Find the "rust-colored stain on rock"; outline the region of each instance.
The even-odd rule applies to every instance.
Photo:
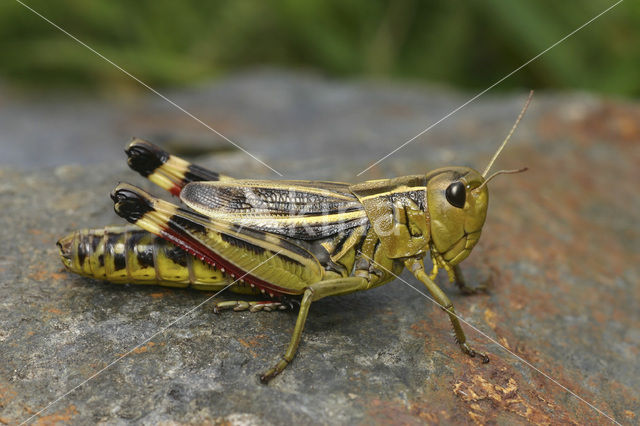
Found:
[[[61,411],[57,411],[50,414],[43,415],[35,421],[35,424],[44,426],[46,425],[67,424],[72,421],[73,417],[79,413],[74,405],[68,405],[65,409]]]

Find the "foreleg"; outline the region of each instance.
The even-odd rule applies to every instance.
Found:
[[[482,353],[476,351],[468,346],[466,342],[466,337],[458,319],[453,305],[447,296],[429,276],[424,270],[423,264],[418,259],[410,259],[405,262],[406,267],[424,284],[431,295],[444,311],[448,314],[453,327],[457,342],[464,353],[472,357],[479,355],[484,363],[489,362],[488,356]]]

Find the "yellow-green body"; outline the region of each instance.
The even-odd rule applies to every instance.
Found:
[[[372,227],[371,231],[379,237],[382,247],[382,255],[392,259],[421,258],[430,253],[435,265],[442,267],[449,271],[467,257],[478,241],[486,216],[488,205],[488,191],[486,186],[480,187],[485,180],[477,171],[464,167],[451,167],[435,170],[426,175],[419,175],[371,181],[351,186],[351,190],[356,194],[364,207]],[[453,207],[446,201],[446,188],[454,182],[460,182],[464,185],[467,195],[464,206],[460,208]]]
[[[360,225],[310,242],[293,238],[285,239],[277,235],[261,235],[260,239],[232,230],[229,217],[218,218],[210,211],[208,216],[219,220],[207,222],[206,243],[222,257],[234,261],[241,270],[247,271],[261,262],[257,272],[261,279],[277,283],[275,294],[302,294],[309,285],[325,280],[355,276],[366,276],[369,288],[380,286],[392,280],[404,268],[403,259],[430,256],[435,265],[449,271],[467,256],[478,240],[486,214],[488,195],[486,186],[476,193],[471,190],[483,182],[478,172],[464,168],[438,169],[430,174],[372,181],[346,186],[363,206],[360,216],[364,219]],[[191,287],[204,290],[219,290],[234,280],[232,276],[188,253],[164,239],[137,227],[128,226],[77,231],[61,240],[69,255],[62,260],[67,268],[82,275],[117,283],[152,284],[174,287]],[[456,179],[463,182],[471,194],[463,209],[451,209],[441,195],[449,184]],[[161,223],[175,213],[175,207],[157,198],[153,201],[155,212],[164,214],[156,218],[147,218],[137,223],[158,234]],[[251,246],[239,247],[223,240],[225,235],[241,237],[250,244],[260,245],[265,251],[259,254],[251,250]],[[287,225],[301,227],[309,220],[301,215],[289,219]],[[239,281],[231,288],[241,293],[259,293]],[[295,263],[272,255],[279,250],[290,250],[289,256]],[[329,258],[322,262],[312,255],[321,248],[325,250]],[[351,218],[358,217],[352,212],[333,215],[329,220],[340,221],[347,215]],[[241,223],[250,226],[261,220],[270,219],[253,216]],[[370,262],[366,259],[371,259],[379,265],[377,274],[369,274]],[[289,188],[288,183],[272,182],[270,188],[282,187]],[[294,244],[306,257],[290,251]],[[385,272],[383,268],[389,269],[394,274]],[[273,226],[282,226],[278,221]]]
[[[112,194],[116,212],[137,227],[108,227],[104,229],[77,231],[59,241],[64,265],[72,271],[86,276],[118,283],[158,284],[170,286],[217,290],[232,284],[231,289],[240,293],[267,295],[284,301],[287,296],[301,296],[301,306],[292,341],[282,361],[261,377],[265,382],[279,373],[293,359],[311,302],[325,297],[365,290],[388,283],[407,268],[420,280],[449,315],[462,350],[472,356],[477,353],[465,344],[465,337],[449,300],[433,281],[438,268],[444,268],[452,281],[467,290],[457,265],[466,258],[478,241],[487,213],[488,192],[484,177],[475,170],[464,167],[442,168],[426,174],[370,181],[352,185],[346,183],[303,181],[265,181],[232,179],[187,163],[144,141],[135,140],[127,150],[131,167],[179,197],[187,209],[153,197],[130,184],[119,184]],[[249,308],[246,302],[224,302],[217,307]],[[423,259],[430,256],[434,267],[430,276],[425,272]]]

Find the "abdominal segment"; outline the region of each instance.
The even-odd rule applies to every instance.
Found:
[[[74,232],[61,239],[58,243],[63,263],[71,271],[82,275],[115,283],[152,284],[175,287],[191,287],[203,290],[218,290],[224,288],[233,281],[228,275],[189,254],[182,249],[157,236],[136,227],[107,227],[100,229],[87,229]],[[230,288],[235,292],[255,294],[260,292],[239,281]]]

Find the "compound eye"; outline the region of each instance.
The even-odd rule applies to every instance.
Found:
[[[448,186],[445,193],[447,201],[452,205],[458,208],[463,208],[465,203],[466,198],[466,194],[465,187],[463,183],[459,181],[453,183]]]

